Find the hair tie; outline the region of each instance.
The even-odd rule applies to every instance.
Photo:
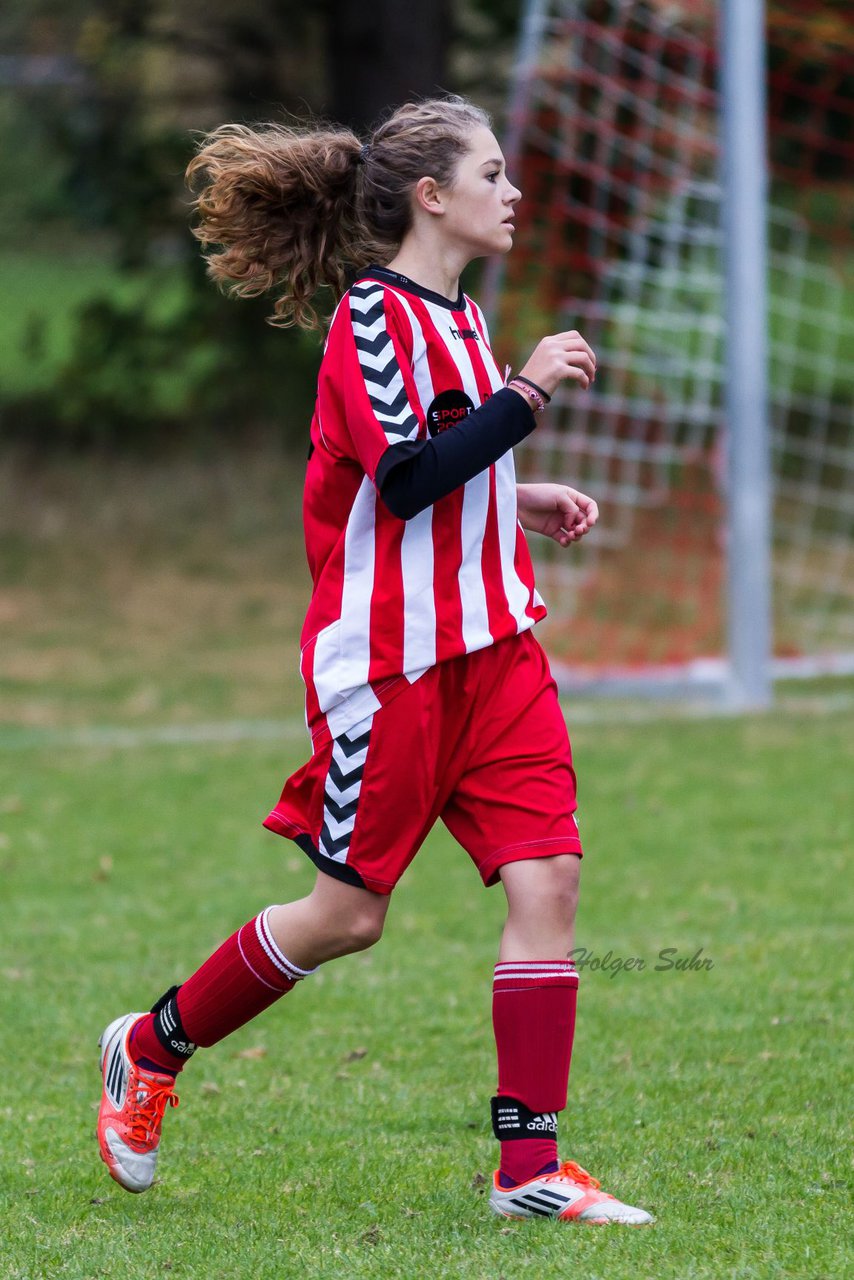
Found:
[[[369,143],[362,145],[359,155],[359,161],[363,164],[367,164],[371,150],[371,145]]]

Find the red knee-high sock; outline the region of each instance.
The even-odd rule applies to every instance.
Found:
[[[167,993],[135,1027],[130,1048],[134,1061],[176,1073],[197,1046],[213,1045],[246,1023],[272,1004],[312,971],[300,969],[285,957],[274,941],[268,925],[269,906],[226,940],[200,968],[178,988]]]
[[[530,1137],[501,1140],[500,1173],[504,1182],[519,1183],[557,1163],[556,1125],[553,1114],[565,1108],[575,1024],[578,975],[571,960],[500,962],[495,969],[493,991],[493,1021],[498,1057],[498,1099],[514,1099],[542,1120],[529,1117],[523,1125],[534,1124]]]

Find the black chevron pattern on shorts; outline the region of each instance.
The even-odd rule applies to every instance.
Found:
[[[360,736],[355,738],[350,737],[347,733],[343,733],[335,740],[346,756],[351,757],[367,748],[370,738],[370,728],[367,732]]]
[[[360,781],[364,772],[364,765],[359,765],[351,771],[343,772],[336,761],[333,758],[330,762],[328,776],[333,782],[338,790],[343,792],[353,786],[355,782]]]
[[[371,717],[367,731],[359,733],[342,732],[333,741],[324,791],[322,825],[318,845],[319,854],[340,864],[345,862],[355,826],[361,790],[361,781],[364,774],[373,721]]]
[[[320,840],[320,846],[321,850],[326,856],[333,857],[348,848],[352,837],[352,829],[345,832],[337,839],[333,838],[326,822],[325,821],[321,829]]]
[[[342,822],[351,817],[354,817],[358,807],[359,797],[357,796],[350,802],[343,804],[338,804],[327,791],[325,795],[325,808],[334,817],[337,822]]]

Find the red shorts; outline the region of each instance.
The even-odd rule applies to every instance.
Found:
[[[263,824],[271,830],[296,841],[318,867],[333,877],[381,894],[390,893],[439,817],[473,860],[485,884],[496,884],[500,866],[523,859],[582,851],[575,817],[576,787],[568,735],[545,654],[530,631],[488,647],[438,664],[349,732],[318,745],[310,761],[288,780],[278,803]]]

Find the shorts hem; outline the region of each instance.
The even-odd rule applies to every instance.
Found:
[[[396,885],[374,880],[364,876],[349,864],[335,861],[321,853],[308,833],[302,828],[274,811],[263,821],[263,826],[274,833],[293,840],[319,870],[333,878],[356,887],[384,896],[389,896]]]
[[[499,882],[499,871],[501,867],[513,862],[536,858],[558,856],[562,854],[572,854],[582,857],[583,853],[580,839],[576,836],[568,836],[536,841],[532,841],[506,846],[492,854],[477,867],[485,886],[490,887]]]

